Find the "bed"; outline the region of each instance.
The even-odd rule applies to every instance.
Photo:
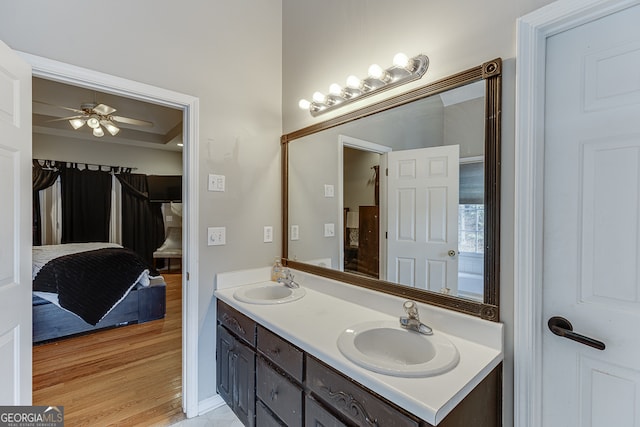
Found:
[[[33,281],[33,343],[39,343],[106,328],[150,321],[164,318],[166,305],[166,289],[164,279],[137,254],[116,244],[102,243],[72,243],[74,244],[34,246],[32,275]]]

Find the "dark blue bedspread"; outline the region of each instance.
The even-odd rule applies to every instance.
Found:
[[[131,250],[120,248],[106,248],[62,256],[49,261],[36,276],[33,282],[33,291],[52,292],[57,293],[60,306],[74,313],[91,325],[97,324],[109,311],[115,304],[125,297],[146,270],[151,270],[144,259]],[[152,271],[150,275],[155,276],[158,272]]]

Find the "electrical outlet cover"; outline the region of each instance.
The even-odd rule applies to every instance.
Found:
[[[324,187],[324,195],[329,198],[334,197],[334,186],[330,184],[325,184]]]
[[[299,240],[299,226],[297,225],[292,225],[291,228],[291,234],[290,239],[293,241],[295,241]]]
[[[335,235],[335,227],[333,223],[326,223],[328,224],[324,224],[324,236],[327,237],[334,237]]]

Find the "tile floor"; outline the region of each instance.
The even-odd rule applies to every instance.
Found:
[[[171,427],[243,427],[243,425],[227,405],[224,405],[203,415],[189,419],[183,420],[170,426]]]

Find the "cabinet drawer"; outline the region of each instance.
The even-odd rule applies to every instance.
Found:
[[[317,401],[309,396],[306,396],[305,401],[305,426],[335,427],[349,427],[343,423],[320,405]]]
[[[286,427],[274,416],[271,413],[261,401],[257,401],[256,406],[256,427]]]
[[[242,314],[220,300],[217,300],[217,313],[218,321],[238,337],[250,344],[253,348],[255,345],[255,336],[256,324],[253,320]]]
[[[268,359],[299,382],[302,382],[303,376],[303,352],[292,344],[263,327],[258,324],[257,333],[257,349]]]
[[[303,396],[302,391],[298,386],[293,383],[284,375],[273,369],[265,359],[258,357],[257,364],[257,370],[256,393],[259,399],[289,427],[302,426],[302,400]]]
[[[418,427],[420,423],[418,419],[406,413],[386,402],[361,386],[308,355],[307,362],[306,383],[316,396],[328,406],[333,408],[346,419],[360,426],[369,426]]]

